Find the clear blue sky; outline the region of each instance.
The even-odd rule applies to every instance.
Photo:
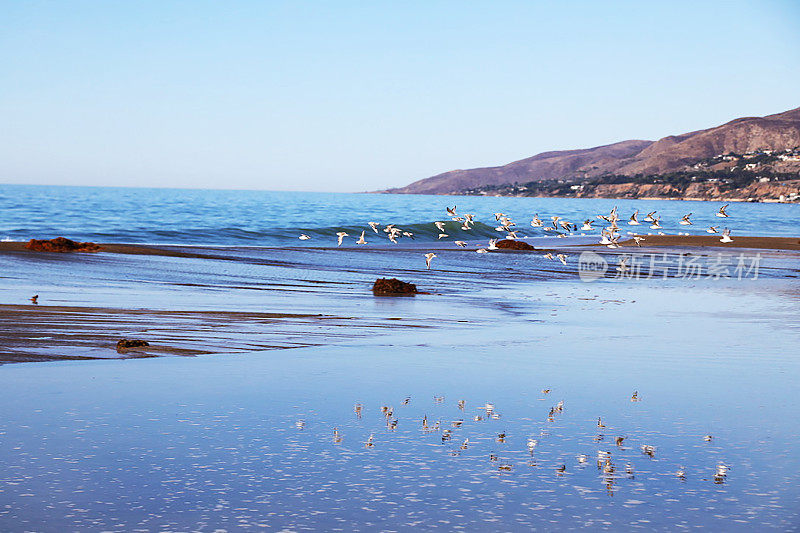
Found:
[[[800,106],[800,4],[797,0],[736,2],[562,1],[534,2],[200,2],[53,2],[0,0],[0,183],[20,183],[351,191],[397,186],[447,170],[507,163],[542,151],[593,146],[631,138],[652,139],[720,124],[736,117],[769,114]]]

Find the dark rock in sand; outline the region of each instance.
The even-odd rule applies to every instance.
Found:
[[[77,242],[63,237],[60,237],[48,240],[43,240],[31,239],[24,248],[32,251],[53,252],[65,253],[66,252],[95,252],[100,250],[100,246],[95,243],[89,242]]]
[[[531,251],[536,249],[531,245],[522,241],[510,239],[505,239],[497,242],[496,247],[501,249],[520,250],[526,250]]]
[[[149,343],[146,341],[138,339],[120,339],[117,344],[117,351],[123,351],[129,349],[149,346]]]
[[[404,282],[395,278],[380,278],[375,281],[372,290],[375,295],[386,296],[399,296],[419,294],[419,292],[415,284]]]

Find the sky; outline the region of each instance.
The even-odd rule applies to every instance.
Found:
[[[718,125],[738,117],[772,114],[800,106],[800,2],[793,0],[702,2],[527,1],[437,2],[139,1],[135,2],[0,0],[0,183],[213,188],[354,192],[399,186],[452,169],[505,164],[543,151],[589,147],[630,139],[652,139]]]

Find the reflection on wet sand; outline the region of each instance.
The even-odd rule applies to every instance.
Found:
[[[434,327],[415,319],[299,314],[220,311],[175,311],[30,305],[0,305],[0,362],[12,362],[56,360],[134,358],[172,355],[185,356],[218,353],[238,353],[322,345],[374,335],[382,331]],[[117,344],[120,338],[135,335],[147,340],[148,345],[119,350]]]

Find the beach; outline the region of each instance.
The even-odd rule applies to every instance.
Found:
[[[463,247],[419,233],[394,245],[374,231],[364,247],[353,243],[360,230],[336,247],[335,228],[318,231],[307,244],[292,237],[269,245],[101,242],[97,252],[55,253],[26,251],[24,240],[0,242],[0,381],[4,473],[0,481],[0,526],[5,530],[190,530],[317,529],[358,531],[423,529],[501,531],[575,528],[672,530],[693,525],[726,530],[787,530],[798,524],[799,476],[792,462],[798,452],[797,405],[791,400],[800,365],[800,324],[797,320],[800,256],[797,237],[733,234],[733,242],[722,245],[716,235],[645,235],[640,247],[622,237],[618,249],[597,244],[597,236],[525,236],[533,251],[493,250],[477,255],[486,238],[468,239]],[[421,294],[406,297],[374,296],[371,289],[377,278],[396,278],[416,285]],[[150,345],[118,351],[119,339],[142,339]],[[437,254],[426,270],[424,253]]]

